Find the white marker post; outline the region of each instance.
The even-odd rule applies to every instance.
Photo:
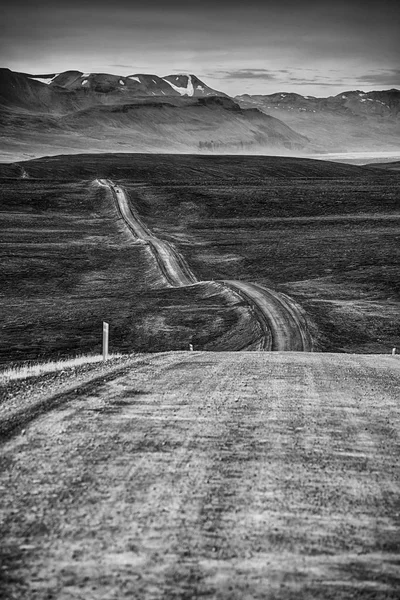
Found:
[[[189,344],[189,351],[193,351],[193,345],[191,344]]]
[[[108,359],[108,355],[109,335],[109,325],[107,322],[103,322],[103,361],[105,361]]]
[[[396,355],[396,347],[395,347],[393,348],[392,349],[392,356]]]

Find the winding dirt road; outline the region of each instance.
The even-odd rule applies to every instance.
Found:
[[[263,351],[312,351],[312,339],[301,309],[295,301],[287,296],[253,283],[230,280],[213,283],[221,283],[247,302],[260,325],[264,334]],[[127,227],[134,237],[147,243],[151,249],[159,267],[169,285],[173,287],[182,287],[199,283],[183,257],[170,243],[159,239],[149,230],[131,206],[123,188],[106,179],[97,179],[99,184],[108,188],[111,192],[115,201],[117,209]]]
[[[101,185],[106,186],[110,189],[116,202],[117,209],[126,224],[128,228],[135,237],[146,242],[149,246],[154,255],[159,267],[167,281],[173,287],[179,287],[191,285],[197,282],[195,275],[192,272],[184,259],[175,249],[171,244],[156,237],[152,233],[142,221],[139,216],[132,208],[129,203],[127,196],[123,188],[114,184],[108,180],[101,179],[98,180]]]

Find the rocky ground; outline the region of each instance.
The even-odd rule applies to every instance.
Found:
[[[182,599],[201,598],[231,599],[318,600],[358,598],[386,600],[398,598],[400,550],[399,511],[399,406],[400,362],[397,357],[302,353],[196,353],[179,352],[139,357],[76,385],[77,393],[59,389],[57,403],[48,402],[42,412],[8,436],[1,446],[1,586],[4,598],[16,600]],[[33,390],[19,400],[20,412],[26,404]]]

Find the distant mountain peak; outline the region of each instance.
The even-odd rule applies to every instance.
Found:
[[[75,91],[83,89],[98,93],[119,93],[130,94],[134,97],[139,96],[163,96],[184,97],[227,96],[227,95],[208,86],[194,74],[184,73],[173,74],[162,77],[152,74],[134,74],[125,76],[106,73],[86,72],[71,70],[57,73],[43,74],[13,73],[16,76],[24,77],[29,82],[35,82],[46,86],[50,88],[54,87],[63,88],[69,91]]]

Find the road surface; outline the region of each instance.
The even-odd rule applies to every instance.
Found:
[[[161,240],[154,236],[142,221],[139,216],[131,207],[125,192],[122,187],[114,184],[108,180],[98,180],[102,185],[106,185],[111,191],[116,202],[119,213],[124,220],[128,228],[134,236],[146,242],[151,249],[159,266],[169,285],[176,287],[191,285],[197,282],[196,278],[183,258],[170,243]]]
[[[229,280],[223,282],[229,287],[238,293],[250,302],[256,307],[259,319],[264,321],[264,328],[270,331],[271,335],[265,338],[264,350],[299,351],[312,351],[312,341],[304,318],[301,313],[301,309],[293,299],[285,295],[263,287],[257,284],[238,281]]]
[[[399,468],[398,455],[400,423],[400,358],[291,352],[217,353],[178,352],[144,356],[142,361],[125,372],[85,388],[85,393],[58,399],[58,407],[25,426],[27,430],[0,446],[0,473],[1,549],[0,588],[6,600],[170,600],[199,598],[214,600],[396,600],[400,589]]]
[[[263,350],[312,351],[312,339],[309,333],[305,319],[301,309],[295,301],[287,296],[255,284],[231,280],[218,282],[227,287],[246,302],[259,322],[264,334]],[[130,232],[137,238],[142,240],[149,244],[159,267],[169,285],[177,287],[192,285],[198,282],[195,276],[182,256],[171,244],[156,237],[146,226],[131,206],[123,188],[108,180],[102,179],[97,181],[111,190],[118,210]]]

